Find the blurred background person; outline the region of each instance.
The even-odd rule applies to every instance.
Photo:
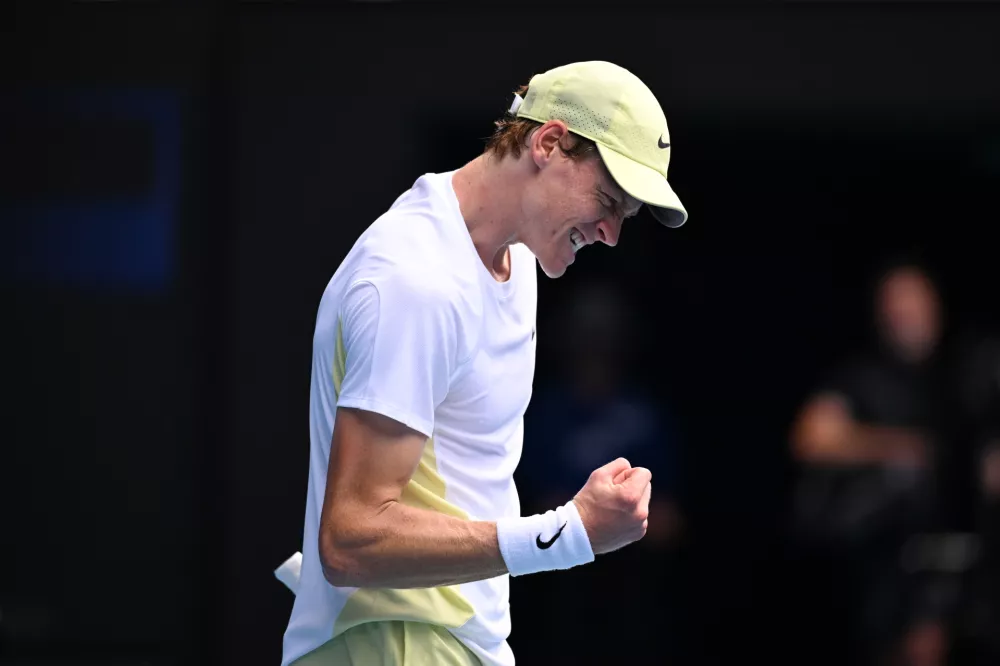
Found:
[[[913,535],[955,526],[964,509],[955,476],[963,467],[960,443],[955,437],[954,372],[945,350],[941,295],[925,270],[916,264],[898,263],[882,273],[874,293],[876,344],[868,351],[839,364],[802,407],[791,433],[792,452],[803,474],[796,498],[797,535],[806,547],[810,570],[825,579],[824,586],[808,588],[808,601],[824,607],[833,623],[814,626],[817,650],[836,660],[847,658],[854,664],[944,664],[947,644],[946,617],[950,602],[921,578],[907,575],[900,566],[901,549]],[[847,653],[829,652],[847,636]]]
[[[640,372],[645,352],[636,323],[637,314],[625,290],[609,278],[599,278],[572,287],[565,305],[539,326],[539,344],[545,346],[547,340],[557,340],[559,346],[545,349],[554,363],[553,372],[537,384],[525,421],[524,447],[517,477],[523,512],[532,512],[558,498],[571,498],[589,475],[591,462],[607,456],[623,456],[632,464],[649,468],[654,476],[648,531],[644,539],[634,545],[635,554],[619,551],[610,555],[620,560],[612,577],[607,570],[592,573],[569,571],[573,579],[550,582],[559,586],[557,594],[541,594],[574,611],[546,614],[546,631],[551,631],[553,620],[564,622],[569,632],[621,632],[635,649],[641,646],[664,660],[671,655],[671,638],[676,636],[675,614],[678,591],[671,581],[676,581],[676,547],[682,531],[680,433],[676,420],[657,395],[659,389],[644,382],[661,380]],[[575,659],[595,658],[594,645],[587,642]],[[613,611],[621,606],[635,611],[635,615]],[[561,649],[557,656],[567,660],[570,655]]]
[[[970,351],[965,357],[964,368],[969,380],[963,384],[960,396],[963,409],[964,438],[970,445],[973,477],[967,485],[971,490],[969,513],[971,518],[969,527],[973,535],[972,546],[976,556],[962,590],[959,619],[954,638],[959,663],[974,666],[992,666],[1000,663],[1000,340],[995,335],[979,337],[970,341]]]
[[[968,663],[980,666],[1000,664],[1000,429],[994,425],[990,437],[979,452],[981,501],[978,514],[977,533],[981,538],[981,559],[970,577],[964,607],[965,611],[962,638],[966,639],[964,654],[970,655]],[[1000,414],[1000,400],[995,406],[996,413]]]

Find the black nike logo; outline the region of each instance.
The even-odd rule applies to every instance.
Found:
[[[662,134],[661,136],[658,140],[658,147],[662,149],[665,149],[670,147],[670,143],[664,143],[662,139]]]
[[[541,535],[536,536],[536,546],[540,549],[547,549],[552,546],[554,542],[558,539],[561,534],[567,523],[564,523],[559,529],[555,535],[549,540],[545,542],[541,541]]]

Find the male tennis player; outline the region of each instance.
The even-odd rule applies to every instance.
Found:
[[[573,500],[542,515],[521,517],[513,475],[522,447],[522,418],[530,399],[535,361],[536,261],[550,278],[562,275],[580,249],[597,241],[615,246],[624,220],[646,203],[665,226],[681,227],[688,215],[666,180],[671,143],[664,114],[651,91],[630,72],[608,62],[580,62],[537,75],[522,89],[482,155],[454,172],[424,175],[363,233],[332,278],[321,299],[315,331],[311,392],[311,451],[300,582],[284,641],[283,664],[511,665],[508,576],[575,567],[644,536],[651,489],[651,472],[619,458],[596,470]]]

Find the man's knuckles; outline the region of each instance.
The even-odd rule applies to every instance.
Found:
[[[618,505],[622,510],[629,511],[638,505],[641,499],[641,494],[632,489],[623,489],[616,495],[616,501]]]
[[[632,487],[622,488],[617,495],[617,499],[621,507],[628,509],[634,508],[646,503],[646,485],[638,487]]]

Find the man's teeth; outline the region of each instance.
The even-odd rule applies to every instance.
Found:
[[[579,251],[585,245],[585,241],[583,236],[578,230],[574,229],[570,231],[570,238],[573,248],[573,252],[575,253]]]

